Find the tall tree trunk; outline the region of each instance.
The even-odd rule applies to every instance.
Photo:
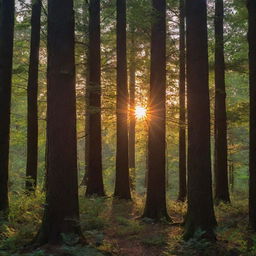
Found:
[[[27,127],[27,158],[26,177],[29,178],[26,182],[26,189],[29,191],[34,191],[36,187],[37,181],[37,172],[38,150],[38,108],[37,104],[38,88],[38,76],[39,54],[40,41],[41,13],[41,0],[32,1],[31,33],[30,55],[27,96],[28,98],[28,104]]]
[[[179,177],[179,191],[178,200],[183,202],[186,200],[187,192],[186,170],[187,166],[186,161],[187,161],[186,156],[186,109],[185,105],[186,91],[185,85],[186,81],[186,74],[185,67],[186,69],[185,60],[185,8],[184,4],[185,4],[184,0],[180,0],[180,36],[179,47],[180,55],[179,57],[180,61],[180,65],[179,84],[180,82],[179,91],[180,112],[179,121]]]
[[[166,138],[166,108],[165,104],[166,96],[166,0],[152,0],[153,13],[151,29],[151,46],[150,89],[148,118],[149,118],[148,149],[148,171],[147,194],[146,203],[143,215],[143,217],[151,218],[157,221],[161,220],[162,218],[169,219],[167,211],[166,202],[166,143],[165,136]]]
[[[89,2],[85,1],[83,1],[82,10],[83,8],[83,23],[85,28],[84,32],[85,36],[84,59],[83,57],[84,64],[83,69],[83,75],[85,82],[85,139],[84,164],[85,162],[84,169],[84,175],[81,184],[83,186],[87,186],[88,177],[88,173],[89,153],[89,123],[89,72],[89,37],[87,36],[89,33],[89,18],[87,14],[87,13],[89,9]]]
[[[88,139],[88,169],[87,178],[88,176],[86,194],[88,196],[96,195],[99,196],[104,196],[104,190],[102,172],[102,149],[101,126],[101,75],[100,32],[100,0],[90,0],[89,11],[89,95],[88,104],[89,102],[88,131],[89,136]]]
[[[249,28],[248,32],[249,54],[249,76],[250,98],[250,141],[249,150],[250,148],[249,157],[249,175],[250,173],[249,182],[249,224],[252,229],[256,231],[256,203],[255,205],[256,199],[256,43],[255,45],[256,39],[256,2],[253,0],[248,0],[247,5],[248,3],[248,22]]]
[[[48,61],[47,84],[47,141],[48,147],[47,184],[46,203],[42,225],[37,237],[37,244],[58,244],[65,243],[66,237],[74,236],[74,243],[82,240],[79,222],[78,188],[77,171],[77,147],[76,124],[76,104],[75,81],[74,31],[74,21],[73,0],[48,0]]]
[[[215,202],[230,202],[228,183],[227,151],[227,127],[226,104],[225,74],[224,48],[223,33],[223,16],[224,18],[223,0],[215,0],[215,130],[215,165],[214,163],[215,171],[214,169],[215,177]]]
[[[13,48],[14,24],[14,13],[15,9],[14,4],[14,0],[1,0],[0,3],[0,211],[7,212],[9,207],[8,198],[8,189],[9,151],[10,129],[10,119],[11,97],[11,88],[12,70]]]
[[[192,238],[197,231],[202,229],[204,238],[215,239],[214,228],[216,224],[213,205],[212,192],[211,161],[210,144],[210,111],[209,96],[208,65],[207,25],[207,7],[206,0],[201,0],[197,1],[191,0],[186,0],[186,10],[187,32],[186,36],[187,54],[187,80],[188,102],[188,210],[186,218],[186,222],[184,238],[187,239]]]
[[[131,199],[130,187],[129,178],[129,168],[128,145],[128,97],[127,74],[127,64],[126,41],[126,0],[117,0],[117,111],[117,136],[116,159],[116,175],[114,196],[123,199]]]
[[[134,28],[132,28],[131,31],[131,45],[130,60],[129,77],[130,75],[129,86],[130,97],[129,100],[130,104],[129,105],[129,164],[130,172],[131,189],[135,190],[135,174],[136,176],[135,169],[135,128],[136,124],[135,113],[135,95],[136,75],[136,65],[135,56],[136,52],[135,45],[135,35]]]

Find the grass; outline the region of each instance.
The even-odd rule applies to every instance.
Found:
[[[28,196],[23,193],[10,194],[10,213],[9,220],[0,224],[0,256],[16,256],[20,255],[29,256],[43,256],[48,255],[73,256],[88,255],[93,256],[116,255],[138,256],[142,255],[153,256],[157,255],[162,256],[183,255],[208,256],[233,256],[237,255],[250,256],[256,255],[256,234],[250,233],[247,229],[247,201],[243,199],[233,199],[231,204],[221,204],[215,208],[217,219],[219,224],[216,231],[218,239],[217,243],[211,243],[206,240],[199,239],[200,234],[189,241],[185,242],[181,239],[183,231],[182,227],[169,225],[168,223],[162,223],[156,224],[151,222],[146,223],[138,219],[142,212],[143,208],[143,201],[142,197],[134,196],[135,200],[131,202],[116,200],[109,198],[93,198],[87,199],[83,197],[80,198],[81,226],[83,232],[89,244],[88,246],[68,246],[53,249],[43,248],[27,253],[21,253],[23,246],[32,241],[40,225],[43,212],[44,200],[44,193],[37,192],[35,196]],[[179,203],[173,201],[169,202],[170,214],[174,222],[182,222],[184,216],[186,212],[186,204]]]

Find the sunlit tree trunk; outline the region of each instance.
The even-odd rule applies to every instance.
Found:
[[[11,97],[12,64],[13,54],[13,47],[14,25],[14,13],[15,9],[14,4],[14,0],[1,0],[0,3],[0,211],[3,211],[7,213],[9,205],[8,200],[8,190],[9,150],[10,128],[10,119]]]
[[[147,192],[146,203],[143,215],[142,217],[152,218],[156,221],[163,219],[170,219],[167,212],[166,201],[166,139],[165,141],[166,133],[166,108],[165,104],[166,96],[166,0],[152,0],[152,6],[153,10],[151,30],[151,50],[150,85],[149,108],[149,112],[148,121],[149,125],[148,140],[148,169]]]
[[[252,229],[256,231],[256,170],[256,43],[255,45],[256,39],[256,2],[253,0],[248,0],[247,5],[248,3],[248,22],[249,28],[248,32],[249,54],[249,76],[250,98],[250,128],[249,163],[249,175],[250,173],[249,182],[249,224]]]
[[[89,9],[89,89],[88,102],[89,106],[88,117],[89,118],[87,123],[88,127],[88,163],[87,184],[86,195],[89,196],[95,195],[100,196],[105,196],[104,190],[102,172],[102,149],[101,126],[101,75],[100,32],[100,0],[90,0]]]
[[[224,47],[223,34],[223,19],[224,17],[223,0],[215,0],[215,155],[215,160],[214,169],[215,177],[215,202],[230,202],[229,194],[228,181],[227,151],[227,127],[226,104],[225,75]]]
[[[76,124],[76,104],[75,81],[74,31],[74,21],[73,0],[48,0],[48,60],[47,83],[47,143],[48,147],[47,182],[46,201],[43,219],[36,241],[37,245],[50,244],[63,244],[68,237],[72,236],[77,243],[83,240],[79,224],[78,186],[77,173],[77,147]]]
[[[38,73],[39,57],[40,37],[40,33],[41,21],[40,23],[41,15],[41,0],[32,1],[32,8],[31,27],[30,60],[29,64],[28,87],[27,93],[28,101],[27,129],[27,159],[26,176],[28,179],[26,182],[26,189],[29,191],[34,191],[37,183],[37,174],[38,152],[38,108],[37,104],[38,88]]]
[[[127,64],[126,41],[126,0],[117,0],[117,111],[117,136],[116,159],[116,175],[114,196],[121,199],[131,199],[130,187],[129,176],[129,168],[128,145],[128,96],[127,73]]]
[[[201,0],[197,1],[191,0],[186,0],[186,13],[187,31],[186,35],[187,57],[187,83],[188,105],[188,212],[187,212],[184,238],[188,239],[194,236],[197,231],[202,230],[202,236],[208,239],[215,239],[214,227],[216,226],[216,222],[214,213],[212,193],[211,161],[210,142],[210,111],[209,96],[208,65],[207,25],[207,0]]]
[[[186,80],[186,74],[185,67],[186,69],[185,60],[185,11],[184,0],[180,0],[180,38],[179,45],[180,57],[179,55],[180,63],[180,68],[179,81],[180,85],[179,90],[180,114],[179,119],[180,126],[179,127],[179,190],[178,201],[185,202],[187,193],[186,168],[187,167],[186,160],[187,162],[186,155],[186,109],[185,104],[186,90],[185,86]]]
[[[130,76],[129,83],[129,114],[129,159],[130,177],[131,189],[135,190],[135,174],[136,176],[135,167],[135,128],[136,124],[135,113],[135,96],[136,74],[136,65],[135,56],[136,52],[135,45],[135,39],[134,30],[132,27],[131,34],[131,44],[129,72],[129,78]]]

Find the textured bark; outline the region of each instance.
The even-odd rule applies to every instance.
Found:
[[[14,0],[0,0],[0,211],[7,212],[9,207],[8,198],[8,175],[9,151],[10,129],[10,118],[11,96],[12,63],[13,53],[13,43],[14,21]]]
[[[129,161],[130,175],[130,179],[131,189],[134,190],[135,188],[135,177],[136,173],[135,168],[135,128],[136,124],[135,111],[135,96],[136,74],[136,66],[135,55],[136,51],[135,47],[135,39],[134,30],[132,27],[131,32],[131,48],[130,57],[129,78],[130,76],[129,83],[129,135]]]
[[[224,17],[223,0],[215,0],[215,130],[215,162],[214,166],[215,180],[215,202],[230,202],[228,182],[227,150],[227,126],[226,103],[225,74],[224,46],[223,35],[223,19]]]
[[[250,173],[249,182],[249,224],[252,229],[256,231],[256,203],[255,205],[256,199],[256,43],[255,45],[256,39],[256,2],[253,0],[248,0],[247,5],[248,3],[248,10],[249,14],[248,19],[249,29],[248,33],[249,53],[249,76],[250,98],[250,127],[249,164],[249,175]]]
[[[166,134],[166,108],[165,104],[166,96],[166,0],[152,0],[153,13],[151,29],[151,49],[150,86],[149,109],[148,157],[148,170],[147,193],[146,203],[143,216],[158,221],[162,219],[169,219],[166,204],[166,158],[165,154],[166,144],[165,138]]]
[[[186,109],[185,104],[186,90],[185,86],[186,80],[186,74],[185,67],[186,69],[185,60],[185,11],[184,0],[180,0],[180,36],[179,47],[180,55],[179,57],[180,61],[179,88],[179,100],[180,106],[179,121],[180,125],[179,130],[179,189],[178,200],[183,202],[186,200],[187,192],[187,180],[186,176],[187,172],[186,170],[187,166],[186,161],[187,161],[186,156]]]
[[[129,178],[129,168],[128,145],[128,96],[127,73],[127,64],[126,41],[126,0],[117,0],[117,136],[116,159],[116,175],[114,196],[123,199],[131,199],[130,187]]]
[[[75,79],[74,33],[74,23],[73,0],[48,0],[48,61],[47,84],[47,142],[48,148],[47,183],[46,204],[42,224],[36,240],[37,245],[48,244],[60,244],[65,243],[67,238],[73,237],[72,244],[82,241],[82,237],[79,224],[78,186],[77,175],[77,169],[76,106]]]
[[[89,102],[88,121],[87,123],[88,127],[88,163],[87,184],[86,195],[89,196],[95,195],[100,196],[105,196],[104,190],[102,172],[102,149],[101,126],[101,75],[100,32],[100,0],[90,0],[89,9],[89,77],[88,104]]]
[[[39,57],[40,37],[40,33],[41,21],[40,23],[41,15],[41,0],[32,1],[31,33],[30,54],[29,70],[28,79],[28,88],[27,92],[28,102],[27,128],[27,156],[26,177],[29,178],[26,182],[26,189],[29,191],[34,191],[36,187],[37,181],[37,174],[38,152],[38,108],[37,104],[38,88],[38,73]]]
[[[210,106],[209,101],[208,60],[207,29],[207,8],[206,0],[201,0],[197,1],[191,0],[186,0],[186,10],[187,32],[186,36],[187,54],[187,81],[188,103],[188,210],[186,218],[186,222],[184,238],[188,239],[193,236],[197,230],[202,230],[204,238],[215,239],[214,228],[216,224],[213,205],[212,192],[211,161],[210,146]]]

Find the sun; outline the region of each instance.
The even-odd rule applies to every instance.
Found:
[[[140,106],[136,106],[135,109],[135,115],[137,119],[141,119],[146,118],[147,114],[147,109],[144,107]]]

